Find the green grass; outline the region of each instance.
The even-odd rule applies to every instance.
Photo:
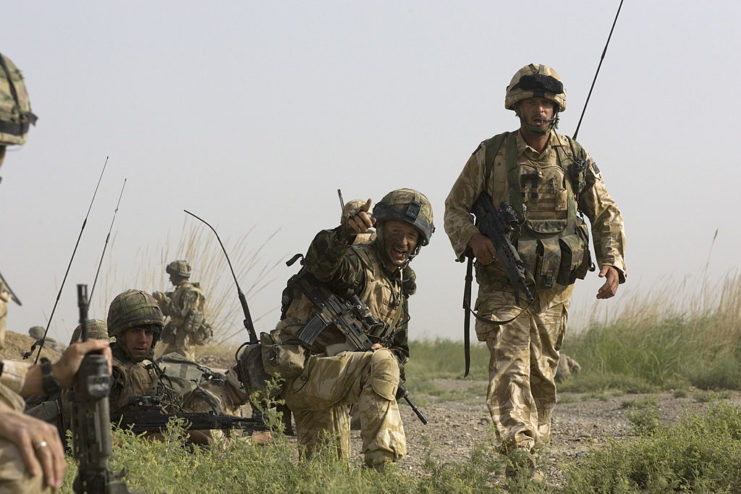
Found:
[[[503,458],[494,452],[496,445],[490,436],[474,442],[470,457],[463,461],[446,461],[439,451],[445,447],[427,443],[423,448],[426,459],[422,473],[413,475],[393,464],[384,475],[362,467],[356,462],[338,461],[330,449],[322,450],[310,461],[299,461],[293,444],[278,433],[268,446],[257,446],[247,440],[220,442],[210,449],[191,448],[185,444],[182,430],[177,426],[170,427],[163,441],[150,442],[121,431],[114,433],[115,448],[110,467],[116,472],[125,467],[128,487],[142,492],[199,493],[246,492],[281,494],[285,492],[316,493],[456,493],[501,492],[535,493],[544,492],[579,493],[660,493],[678,491],[731,493],[741,491],[741,409],[725,404],[718,404],[705,413],[688,416],[673,425],[660,425],[652,413],[653,407],[635,409],[636,418],[631,419],[638,437],[619,442],[611,440],[605,447],[591,451],[577,462],[564,464],[564,482],[560,488],[514,479],[506,491],[502,475],[506,465]],[[71,459],[62,493],[70,493],[76,469]]]
[[[701,283],[699,291],[683,297],[681,293],[660,293],[647,297],[639,298],[611,322],[593,323],[586,331],[568,335],[562,351],[575,358],[582,366],[582,373],[561,388],[571,391],[583,391],[594,387],[618,388],[628,392],[647,392],[658,389],[676,389],[691,385],[703,389],[741,389],[741,275],[735,274],[722,281],[714,288]]]
[[[126,469],[129,488],[148,493],[231,492],[279,493],[288,492],[311,493],[476,493],[481,492],[658,493],[682,491],[724,493],[741,492],[741,409],[722,402],[741,387],[741,276],[732,277],[720,284],[720,289],[676,302],[649,296],[608,322],[593,324],[582,333],[568,333],[564,350],[582,365],[581,373],[558,385],[562,403],[619,396],[632,430],[631,438],[609,441],[606,446],[594,446],[586,454],[558,466],[564,471],[563,485],[555,488],[518,480],[505,487],[502,480],[505,464],[490,433],[474,438],[470,455],[465,461],[446,461],[445,445],[428,443],[415,453],[427,459],[422,470],[411,473],[393,465],[383,476],[362,467],[358,461],[342,462],[329,450],[320,452],[311,462],[298,461],[295,444],[278,433],[268,446],[257,446],[246,440],[223,442],[209,449],[193,449],[183,444],[182,431],[172,428],[163,442],[150,442],[116,431],[111,471]],[[438,340],[410,342],[411,359],[405,369],[409,393],[418,404],[452,401],[483,404],[488,376],[488,350],[480,342],[471,346],[471,376],[463,378],[463,344],[458,342]],[[658,399],[649,394],[671,389],[676,397],[687,397],[708,404],[708,411],[666,425],[659,420]],[[70,493],[75,470],[71,459],[63,492]],[[692,385],[700,391],[686,391]],[[676,297],[672,290],[665,297]],[[637,393],[648,396],[630,397]]]
[[[567,472],[567,487],[562,491],[568,493],[632,493],[636,492],[659,493],[682,491],[724,493],[741,492],[741,410],[722,403],[704,414],[690,416],[671,426],[657,426],[639,430],[641,437],[623,442],[611,442],[606,448],[593,451],[581,463],[570,466]]]

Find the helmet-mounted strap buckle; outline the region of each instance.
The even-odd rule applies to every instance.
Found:
[[[405,215],[408,217],[412,220],[416,220],[418,216],[421,209],[421,204],[420,204],[416,202],[413,202],[409,203],[406,209]]]

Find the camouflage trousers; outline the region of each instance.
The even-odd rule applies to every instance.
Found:
[[[350,406],[356,403],[361,420],[362,451],[367,465],[379,465],[389,461],[395,461],[406,455],[406,440],[402,422],[395,396],[400,377],[398,364],[390,349],[381,349],[374,352],[344,352],[332,357],[310,356],[301,375],[287,382],[284,394],[286,404],[294,414],[298,442],[303,456],[309,458],[326,439],[335,440],[339,458],[348,458],[350,451]]]
[[[568,302],[555,304],[540,311],[537,299],[524,311],[516,305],[513,294],[506,292],[496,292],[491,294],[479,295],[477,306],[480,315],[489,314],[494,320],[506,320],[518,315],[513,321],[502,325],[496,325],[477,320],[476,329],[479,339],[485,339],[490,352],[489,381],[486,400],[503,451],[514,449],[534,450],[548,443],[550,439],[551,415],[556,402],[556,386],[554,380],[567,321]]]

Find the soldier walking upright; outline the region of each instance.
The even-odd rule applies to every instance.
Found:
[[[609,195],[598,167],[586,151],[573,139],[557,133],[558,113],[566,109],[566,94],[559,76],[551,67],[530,63],[515,74],[506,90],[505,107],[515,112],[520,122],[519,130],[500,134],[482,142],[471,156],[446,199],[445,228],[459,261],[467,255],[474,255],[478,290],[476,331],[478,339],[486,342],[490,351],[490,381],[487,393],[487,402],[504,453],[523,450],[527,456],[550,440],[551,414],[556,402],[554,377],[565,332],[570,298],[575,280],[584,278],[592,265],[588,243],[589,235],[582,213],[590,219],[600,277],[606,279],[596,295],[600,299],[612,297],[625,278],[623,221],[619,209]],[[494,242],[479,231],[471,215],[474,204],[482,193],[488,193],[493,207],[499,209],[508,202],[516,214],[516,226],[509,236],[521,259],[525,284],[534,297],[532,303],[526,300],[519,286],[513,287],[502,259],[497,259]]]

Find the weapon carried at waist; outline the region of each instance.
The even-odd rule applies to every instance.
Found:
[[[147,432],[158,432],[164,430],[171,419],[175,418],[184,419],[186,430],[223,430],[238,429],[250,432],[268,429],[262,420],[228,415],[218,415],[213,413],[181,412],[170,414],[164,413],[160,396],[134,396],[122,407],[120,413],[114,414],[113,422],[123,429],[130,429],[136,434]]]
[[[104,355],[100,352],[86,354],[75,378],[75,383],[72,389],[72,410],[71,424],[74,456],[79,462],[78,473],[73,485],[76,494],[87,493],[126,494],[130,492],[121,478],[123,473],[115,474],[107,469],[107,463],[112,451],[112,442],[109,412],[109,395],[111,387],[111,378],[108,373],[108,363]],[[82,342],[87,340],[87,316],[88,308],[87,285],[77,285]]]
[[[296,282],[304,294],[308,297],[318,310],[311,320],[302,328],[298,335],[299,340],[308,347],[312,345],[318,336],[327,328],[334,327],[344,335],[348,344],[356,351],[370,351],[374,343],[366,332],[373,332],[384,324],[372,315],[366,305],[361,301],[357,295],[353,295],[350,300],[342,299],[316,280],[309,273],[305,272],[298,276]],[[427,419],[411,400],[404,385],[400,381],[396,396],[397,400],[402,398],[407,402],[421,422],[426,425]],[[378,339],[377,342],[386,342],[386,339]]]
[[[520,290],[524,293],[529,303],[533,301],[533,296],[527,285],[524,264],[510,238],[509,233],[515,230],[519,223],[515,211],[508,202],[502,202],[499,210],[494,208],[491,196],[483,190],[474,203],[471,211],[476,217],[476,225],[480,232],[492,241],[496,250],[497,260],[504,269],[515,292],[515,299],[519,304],[519,294]]]

